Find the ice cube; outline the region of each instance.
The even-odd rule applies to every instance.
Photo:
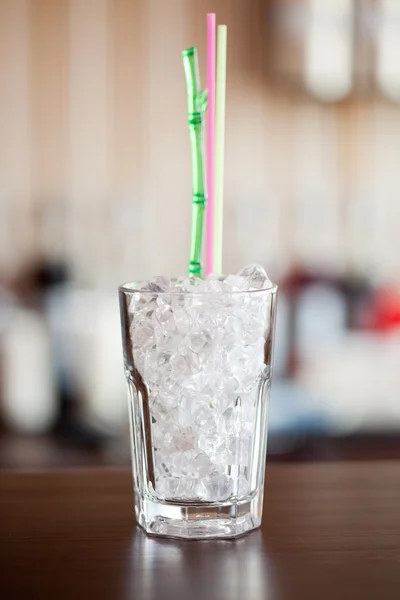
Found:
[[[181,396],[178,403],[178,417],[179,423],[182,427],[186,427],[191,426],[194,420],[193,401],[193,397],[186,392],[184,392]]]
[[[251,445],[251,437],[243,435],[236,435],[228,438],[226,442],[226,448],[228,456],[228,464],[235,465],[248,466],[250,461]]]
[[[196,332],[188,335],[188,346],[193,352],[198,353],[202,350],[205,345],[209,346],[211,341],[211,337],[208,332],[203,331],[201,332]]]
[[[159,352],[158,355],[157,366],[159,369],[163,369],[165,365],[167,368],[170,363],[171,354],[169,352],[165,351],[166,352]]]
[[[154,346],[155,342],[154,330],[150,322],[145,322],[139,326],[131,328],[131,332],[132,338],[134,348],[141,348],[143,351],[149,348]]]
[[[184,385],[185,389],[190,390],[197,392],[201,392],[207,384],[207,379],[204,373],[197,371],[192,375],[188,375],[183,385]]]
[[[207,477],[202,480],[198,488],[198,493],[203,500],[214,501],[220,501],[228,499],[231,495],[233,490],[233,479],[224,474],[215,474]]]
[[[155,321],[155,325],[161,327],[165,329],[169,329],[174,328],[173,313],[170,306],[166,303],[162,303],[160,307],[159,303],[157,307],[153,313],[153,320]]]
[[[198,478],[183,477],[181,478],[177,494],[180,499],[194,500],[199,497],[198,491],[197,491],[199,483]]]
[[[176,442],[176,448],[178,451],[182,451],[194,449],[197,445],[197,432],[190,427],[180,427],[180,435]]]
[[[169,278],[164,276],[155,276],[155,277],[140,283],[140,288],[139,286],[140,291],[159,293],[166,292],[170,291],[171,287],[171,282]]]
[[[160,420],[153,423],[151,428],[152,442],[155,449],[159,451],[160,455],[167,455],[176,451],[176,446],[177,440],[180,436],[180,430],[177,424],[170,420]]]
[[[242,411],[241,406],[231,406],[226,409],[221,416],[218,423],[218,430],[222,435],[226,435],[239,434],[241,427],[241,423]]]
[[[264,360],[263,353],[263,344],[258,344],[254,346],[237,347],[230,351],[227,356],[227,362],[232,373],[239,381],[248,376],[258,377],[256,376],[261,373]]]
[[[158,352],[167,354],[170,356],[175,353],[177,353],[182,342],[182,336],[175,329],[171,330],[160,328],[159,330],[155,329],[155,335],[157,339],[157,348]]]
[[[250,485],[248,480],[242,475],[241,474],[238,478],[237,485],[237,495],[240,497],[247,496],[250,490]]]
[[[245,278],[239,275],[235,275],[231,274],[225,278],[225,284],[229,286],[232,291],[242,291],[246,289],[246,282]]]
[[[207,433],[212,433],[216,431],[217,424],[215,418],[215,409],[211,407],[209,403],[204,403],[196,408],[195,413],[195,426],[197,427],[197,431]]]
[[[247,266],[240,271],[239,271],[238,275],[244,279],[246,283],[246,289],[250,290],[254,290],[261,289],[268,287],[270,283],[268,276],[265,270],[261,265],[255,263]]]
[[[205,453],[208,456],[212,459],[220,452],[224,450],[225,446],[225,438],[217,434],[200,434],[198,442],[199,448],[201,448]]]
[[[156,492],[161,498],[168,499],[172,499],[176,496],[180,483],[180,478],[171,476],[162,475],[157,478],[156,483]]]
[[[175,322],[176,328],[181,334],[185,334],[189,332],[190,328],[190,318],[188,313],[183,307],[178,307],[173,310],[173,315]]]
[[[212,472],[213,466],[208,457],[203,452],[193,449],[175,454],[174,457],[174,469],[178,470],[181,476],[187,476],[191,478],[199,478],[207,476]]]
[[[212,348],[212,339],[210,334],[203,330],[200,332],[196,332],[189,334],[187,339],[188,347],[192,354],[188,356],[191,362],[194,368],[199,368],[209,359]]]
[[[176,408],[178,404],[178,400],[174,394],[169,393],[165,390],[161,391],[157,388],[150,392],[149,399],[150,408],[152,417],[158,422],[159,421],[165,419],[172,414],[171,411]],[[158,427],[162,426],[159,422],[157,426]]]
[[[134,319],[134,326],[147,321],[151,316],[153,311],[157,305],[157,297],[150,294],[142,295],[138,294],[133,295],[130,301],[129,308],[129,312],[133,315]]]
[[[196,288],[204,282],[200,277],[190,276],[192,277],[181,277],[177,279],[174,286],[183,292],[189,292],[196,291]]]
[[[242,338],[242,332],[244,332],[244,322],[240,317],[233,314],[227,316],[224,322],[224,330],[223,332],[226,337],[230,336],[232,344],[237,344],[237,340]],[[226,341],[229,342],[229,340]]]
[[[224,280],[211,278],[204,281],[203,286],[204,291],[208,293],[219,294],[223,293],[228,291],[228,287],[225,282]]]

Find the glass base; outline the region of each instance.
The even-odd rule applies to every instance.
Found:
[[[263,490],[261,489],[250,499],[241,500],[236,503],[179,503],[155,501],[148,498],[136,498],[136,515],[138,523],[147,534],[168,537],[189,539],[236,538],[260,526],[261,522],[263,499]]]

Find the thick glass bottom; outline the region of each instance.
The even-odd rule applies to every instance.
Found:
[[[234,502],[218,504],[214,503],[179,503],[155,501],[148,498],[136,498],[136,516],[139,524],[149,535],[165,536],[177,538],[192,539],[235,538],[244,534],[260,526],[261,522],[263,499],[263,491],[261,488],[252,498]]]

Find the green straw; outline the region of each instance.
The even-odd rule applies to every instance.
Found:
[[[214,259],[213,264],[215,273],[222,273],[223,227],[223,204],[224,182],[224,152],[225,130],[225,115],[226,81],[227,41],[227,25],[219,25],[217,29],[217,54],[216,77],[216,97],[215,120],[215,144],[214,215]]]
[[[189,276],[202,277],[202,253],[204,222],[204,218],[206,199],[205,186],[203,116],[207,108],[207,92],[200,90],[200,83],[197,50],[194,46],[182,52],[187,89],[188,109],[188,120],[191,146],[192,168],[192,224],[189,269]]]

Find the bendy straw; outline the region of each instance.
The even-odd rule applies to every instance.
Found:
[[[207,108],[207,92],[200,90],[200,82],[197,52],[196,48],[192,47],[182,52],[187,89],[188,111],[188,118],[191,146],[192,168],[192,222],[189,269],[189,276],[202,277],[202,252],[204,225],[204,215],[206,202],[204,160],[203,120],[203,116]]]

